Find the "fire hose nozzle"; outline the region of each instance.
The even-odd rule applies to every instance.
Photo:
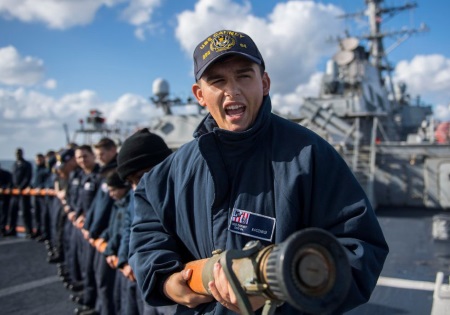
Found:
[[[253,314],[247,295],[257,295],[262,296],[272,303],[267,304],[270,309],[286,302],[295,308],[306,313],[315,314],[329,313],[338,307],[344,300],[350,287],[351,277],[351,270],[344,248],[332,234],[322,229],[316,228],[307,228],[293,234],[280,244],[263,247],[259,241],[251,241],[241,250],[229,250],[215,254],[211,258],[194,261],[187,264],[185,269],[193,269],[192,278],[187,282],[191,289],[200,294],[211,295],[208,288],[208,284],[213,278],[213,267],[216,262],[220,263],[238,299],[239,308],[243,314]]]

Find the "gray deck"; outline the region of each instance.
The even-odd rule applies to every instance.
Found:
[[[64,287],[62,282],[57,275],[57,269],[55,265],[47,264],[46,259],[47,253],[43,244],[32,240],[26,240],[22,238],[0,238],[0,313],[6,315],[48,315],[52,314],[67,315],[72,314],[76,306],[74,303],[69,301],[69,292]]]
[[[430,314],[433,302],[433,285],[438,271],[442,271],[448,276],[450,272],[450,242],[434,241],[432,237],[432,231],[433,215],[438,213],[430,210],[412,209],[384,209],[377,212],[381,224],[390,249],[379,283],[387,282],[388,285],[377,285],[368,303],[346,314],[356,315],[365,314],[381,314],[385,315],[396,314],[422,315]]]

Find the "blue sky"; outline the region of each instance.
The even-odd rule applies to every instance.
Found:
[[[271,94],[277,109],[286,112],[292,106],[300,104],[302,97],[316,95],[326,60],[337,51],[336,44],[326,40],[331,37],[342,36],[346,27],[354,34],[363,34],[367,25],[364,17],[355,24],[334,17],[340,13],[364,10],[365,0],[303,1],[162,0],[0,0],[0,159],[12,159],[17,146],[23,146],[28,159],[36,153],[59,148],[65,144],[62,124],[67,123],[71,132],[75,129],[78,119],[85,117],[90,108],[98,108],[104,112],[109,123],[119,119],[145,125],[153,116],[162,114],[148,100],[152,93],[152,82],[159,77],[169,81],[172,95],[184,99],[191,95],[192,75],[192,52],[197,42],[218,29],[228,28],[248,33],[256,41],[266,60],[267,70],[272,80]],[[435,106],[437,119],[450,120],[450,42],[446,33],[450,26],[446,13],[450,11],[450,2],[420,0],[415,10],[396,14],[383,25],[385,31],[419,27],[422,22],[427,24],[431,31],[415,35],[405,41],[387,57],[396,67],[394,78],[408,82],[410,95],[421,95],[423,101]],[[385,0],[384,6],[405,4],[403,0]],[[386,39],[386,49],[395,39]]]

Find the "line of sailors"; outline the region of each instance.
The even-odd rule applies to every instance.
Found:
[[[45,240],[44,226],[48,226],[45,202],[46,198],[33,197],[29,194],[31,186],[38,189],[50,187],[51,183],[49,182],[51,170],[56,161],[54,151],[49,151],[45,157],[43,154],[37,154],[35,158],[36,167],[33,180],[33,169],[31,163],[24,159],[23,149],[19,148],[16,151],[16,160],[12,167],[12,173],[6,170],[0,168],[0,189],[2,193],[0,195],[0,236],[17,236],[17,226],[19,210],[22,214],[26,238],[36,238],[40,241]],[[12,188],[23,193],[21,194],[10,195],[2,191],[10,191]]]
[[[175,313],[174,306],[152,307],[145,303],[136,284],[133,272],[128,263],[129,234],[134,211],[133,206],[133,191],[143,174],[167,157],[171,152],[161,138],[144,128],[125,140],[119,152],[115,142],[109,138],[103,138],[92,147],[88,145],[74,146],[56,153],[56,161],[46,181],[46,188],[54,188],[55,196],[35,196],[35,203],[41,203],[40,224],[33,231],[24,214],[24,223],[27,236],[45,241],[48,252],[48,262],[58,264],[58,274],[62,279],[66,288],[72,292],[69,298],[78,305],[73,313],[82,315],[95,314],[109,315],[120,314],[143,314],[166,315]],[[15,236],[10,230],[16,226],[11,226],[4,234],[10,236]]]

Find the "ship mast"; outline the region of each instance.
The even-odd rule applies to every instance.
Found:
[[[368,6],[367,13],[370,25],[370,35],[365,37],[370,41],[370,53],[372,57],[372,64],[378,69],[381,76],[381,70],[390,70],[389,65],[382,63],[386,56],[383,44],[383,38],[387,36],[410,34],[418,30],[405,30],[393,32],[382,33],[380,27],[383,19],[382,15],[392,15],[398,12],[415,8],[417,7],[417,3],[408,3],[402,6],[385,8],[380,7],[380,3],[384,0],[365,0]]]
[[[339,16],[343,18],[351,18],[365,15],[368,17],[370,28],[369,34],[360,36],[356,36],[356,38],[369,40],[369,50],[372,65],[378,70],[380,80],[382,80],[382,72],[386,69],[389,73],[392,69],[392,68],[387,61],[386,55],[386,51],[384,48],[383,41],[384,37],[391,36],[405,36],[397,41],[403,41],[412,34],[428,29],[424,25],[419,29],[406,29],[397,31],[385,32],[380,31],[384,15],[392,16],[397,13],[405,10],[409,10],[417,7],[417,2],[409,2],[401,6],[391,7],[381,7],[381,3],[385,0],[365,0],[367,7],[366,11],[346,14]]]

